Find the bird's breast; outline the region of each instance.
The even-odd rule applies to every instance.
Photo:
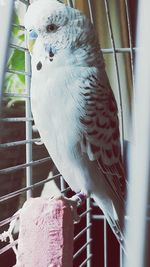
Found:
[[[65,157],[70,157],[74,155],[75,148],[80,139],[80,130],[79,119],[80,113],[78,109],[79,108],[77,104],[79,100],[79,95],[78,88],[74,88],[75,86],[75,82],[72,78],[67,78],[71,76],[62,69],[51,72],[48,76],[47,73],[42,73],[35,77],[33,76],[32,82],[31,95],[32,110],[35,122],[41,136],[42,140],[45,144],[50,154],[55,158],[60,158]]]

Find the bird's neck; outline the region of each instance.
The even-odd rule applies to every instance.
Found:
[[[99,67],[97,68],[104,66],[104,61],[100,51],[100,48],[93,48],[92,46],[86,47],[88,46],[83,46],[83,47],[76,49],[73,53],[73,55],[76,60],[76,65],[82,66],[95,67]]]
[[[37,54],[34,55],[32,59],[32,67],[33,67],[32,71],[33,75],[35,72],[36,76],[46,72],[49,71],[52,73],[56,69],[62,68],[83,67],[92,67],[101,68],[101,70],[104,66],[104,62],[102,54],[99,47],[85,46],[81,46],[83,47],[74,48],[60,49],[54,56],[51,61],[47,56],[42,57],[42,58]],[[40,65],[40,70],[39,68]]]

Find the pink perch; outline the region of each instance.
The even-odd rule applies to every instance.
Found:
[[[63,198],[54,199],[30,198],[24,205],[20,215],[20,227],[18,243],[18,249],[17,262],[15,267],[73,267],[73,221],[71,209],[69,205]]]

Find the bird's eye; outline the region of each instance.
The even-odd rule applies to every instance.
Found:
[[[54,24],[49,24],[49,26],[48,24],[46,28],[47,32],[51,32],[56,31],[58,27]]]

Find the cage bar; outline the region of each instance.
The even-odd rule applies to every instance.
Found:
[[[27,164],[31,162],[32,160],[32,143],[30,142],[28,143],[26,143],[26,162]],[[32,183],[32,167],[31,165],[27,167],[26,168],[26,185],[27,187],[31,185]],[[31,65],[29,51],[25,51],[25,70],[27,73],[31,73]],[[26,121],[26,138],[27,140],[32,139],[32,122],[30,121]],[[31,106],[30,99],[28,98],[26,98],[26,103],[25,101],[26,106],[26,110],[25,108],[26,113],[26,117],[28,118],[32,117]],[[26,75],[25,78],[26,88],[26,92],[29,96],[30,94],[30,87],[31,81],[30,77]],[[32,196],[32,191],[30,190],[28,191],[27,192],[27,199]],[[26,38],[26,33],[25,36]]]
[[[150,20],[149,12],[150,8],[150,1],[143,5],[143,1],[139,1],[138,7],[137,42],[138,52],[136,56],[135,77],[135,86],[136,90],[134,95],[133,104],[133,130],[134,144],[130,145],[128,157],[129,157],[129,179],[130,185],[128,195],[128,203],[127,216],[128,214],[127,226],[128,258],[125,258],[124,267],[139,267],[143,266],[146,267],[150,266],[149,247],[149,226],[148,219],[149,215],[148,211],[149,199],[150,171],[149,167],[150,155],[150,106],[150,77],[149,73],[150,65],[149,44],[150,42],[149,27],[148,27]]]
[[[3,169],[0,170],[0,174],[6,174],[12,172],[10,173],[14,172],[18,171],[18,170],[26,168],[32,166],[36,166],[36,165],[44,163],[50,160],[50,157],[47,157],[37,160],[22,164],[11,167],[10,167]]]
[[[120,114],[121,119],[120,122],[120,137],[122,150],[122,154],[123,154],[123,150],[124,134],[124,129],[123,112],[123,108],[122,99],[121,88],[119,72],[119,69],[117,57],[115,49],[115,41],[112,26],[110,13],[109,4],[107,0],[104,0],[105,7],[107,20],[110,36],[113,52],[115,68],[116,80],[117,78],[118,92],[119,98]]]
[[[91,240],[91,212],[90,213],[91,209],[91,202],[90,198],[87,198],[86,201],[86,212],[87,210],[86,217],[86,226],[89,228],[87,228],[86,235],[86,241],[88,244],[86,248],[86,255],[88,259],[89,257],[89,260],[87,262],[87,267],[91,267],[91,256],[92,258],[91,251],[91,242],[88,242]],[[89,255],[91,255],[90,259],[89,256]],[[89,227],[87,226],[90,226],[90,227]]]
[[[0,115],[1,113],[1,104],[3,88],[4,74],[5,72],[6,62],[8,54],[8,43],[10,34],[11,26],[12,15],[13,5],[13,0],[5,0],[5,5],[4,3],[0,3],[0,24],[4,26],[2,27],[0,27],[0,36],[3,36],[3,42],[1,42],[0,57],[1,58],[0,63]],[[2,14],[5,14],[5,23],[2,21],[3,17]]]
[[[91,239],[83,245],[73,256],[74,259],[81,254],[81,253],[85,248],[86,250],[86,248],[92,241],[92,239]]]
[[[134,54],[133,44],[132,37],[131,28],[131,24],[129,10],[128,0],[125,0],[126,14],[127,18],[128,32],[129,39],[130,53],[131,69],[132,79],[133,91],[134,89],[134,64],[133,60],[134,62],[134,57],[133,52]]]
[[[33,189],[42,185],[43,185],[43,184],[58,178],[60,177],[60,174],[56,175],[50,178],[47,178],[41,181],[36,183],[24,188],[18,190],[11,193],[5,195],[1,197],[0,198],[0,203],[7,200],[17,196],[28,191],[29,190]]]
[[[107,267],[107,223],[106,218],[102,219],[104,220],[104,267]]]
[[[92,7],[91,0],[88,0],[88,5],[90,17],[91,23],[94,24],[93,16]]]
[[[92,255],[89,255],[82,263],[79,267],[88,266],[89,261],[91,261]],[[86,266],[86,264],[87,264],[87,265]]]
[[[25,140],[12,142],[1,144],[0,143],[0,148],[5,148],[17,146],[24,145],[28,143],[35,143],[36,141],[36,143],[41,141],[41,139],[40,138],[37,138],[28,140],[27,139]]]

